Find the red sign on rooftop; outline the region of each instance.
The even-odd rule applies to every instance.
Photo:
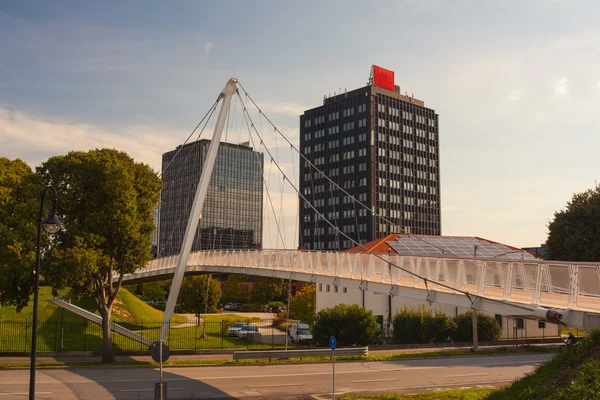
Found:
[[[394,72],[390,70],[385,69],[376,65],[373,65],[373,84],[380,87],[392,91],[396,90],[395,89],[394,76]]]

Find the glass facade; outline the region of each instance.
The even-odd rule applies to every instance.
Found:
[[[204,206],[201,221],[195,235],[192,251],[211,249],[262,249],[262,240],[263,184],[262,180],[263,154],[255,151],[249,146],[221,143],[219,149]],[[162,166],[163,172],[163,186],[160,210],[160,229],[159,256],[167,256],[179,254],[194,197],[204,161],[210,144],[210,140],[200,140],[163,154]]]
[[[300,117],[300,151],[310,162],[302,160],[300,167],[300,191],[307,201],[300,199],[300,223],[299,246],[306,249],[343,250],[354,246],[354,242],[364,243],[394,233],[407,233],[433,235],[441,235],[439,148],[439,134],[438,115],[421,101],[401,94],[398,87],[393,91],[371,85],[325,99],[322,106],[307,110]],[[367,207],[361,206],[330,183],[330,179]],[[320,217],[319,213],[339,228],[343,234],[339,233]],[[373,215],[373,209],[383,219]],[[326,179],[317,169],[326,174]]]

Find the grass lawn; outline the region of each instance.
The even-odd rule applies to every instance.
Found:
[[[62,336],[62,348],[66,351],[99,351],[101,347],[102,330],[100,326],[90,322],[51,303],[46,300],[53,298],[50,287],[40,287],[38,315],[39,324],[38,351],[55,351],[60,348],[61,336],[61,313],[64,320],[64,330]],[[17,352],[30,352],[31,338],[31,324],[33,309],[33,299],[19,314],[13,307],[0,307],[0,351]],[[122,287],[113,307],[112,320],[132,330],[142,329],[146,325],[153,324],[158,325],[162,318],[163,312],[148,305]],[[144,345],[114,333],[113,338],[114,347],[118,350],[146,350]],[[98,314],[92,298],[86,298],[72,302],[77,306]],[[180,324],[188,321],[184,316],[174,316],[172,324]]]
[[[421,400],[480,400],[487,399],[497,389],[480,388],[472,389],[452,390],[431,392],[411,395],[405,394],[386,394],[366,396],[367,395],[344,395],[339,397],[340,400]]]

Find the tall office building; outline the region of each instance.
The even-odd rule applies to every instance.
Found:
[[[300,191],[307,199],[326,218],[355,240],[364,243],[392,233],[404,233],[441,235],[440,198],[439,139],[438,116],[433,109],[425,107],[424,102],[402,93],[399,87],[394,84],[394,72],[373,65],[368,86],[324,97],[322,106],[307,110],[300,117],[300,147],[302,154],[339,186],[367,206],[368,210],[354,203],[303,159],[300,168]],[[299,246],[308,249],[343,250],[354,246],[353,242],[339,234],[305,202],[300,199],[300,215]],[[375,217],[371,210],[390,221]]]
[[[239,145],[221,142],[209,186],[201,220],[195,235],[192,251],[211,249],[262,249],[263,217],[263,187],[262,183],[263,154],[255,151],[246,143]],[[200,140],[163,154],[162,163],[162,177],[163,187],[161,196],[158,253],[160,257],[179,254],[203,164],[210,144],[210,140]]]

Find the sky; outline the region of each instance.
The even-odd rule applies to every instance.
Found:
[[[593,1],[434,1],[221,1],[109,1],[101,2],[8,0],[0,3],[0,156],[23,159],[33,167],[52,156],[101,147],[120,148],[160,172],[161,155],[184,141],[213,103],[229,78],[236,77],[262,110],[291,141],[298,144],[299,113],[322,104],[323,95],[365,86],[372,63],[395,71],[396,84],[439,113],[442,235],[478,236],[519,247],[539,245],[547,239],[547,224],[574,194],[595,186],[600,174],[599,146],[600,72],[600,3]],[[277,210],[265,211],[265,247],[295,247],[297,211],[293,191],[275,179],[269,183]],[[296,178],[298,160],[256,113],[257,122],[287,175]],[[231,141],[247,140],[239,105],[237,121],[232,122]],[[284,217],[285,243],[278,243],[274,214]],[[265,158],[270,180],[276,175],[274,164]]]

